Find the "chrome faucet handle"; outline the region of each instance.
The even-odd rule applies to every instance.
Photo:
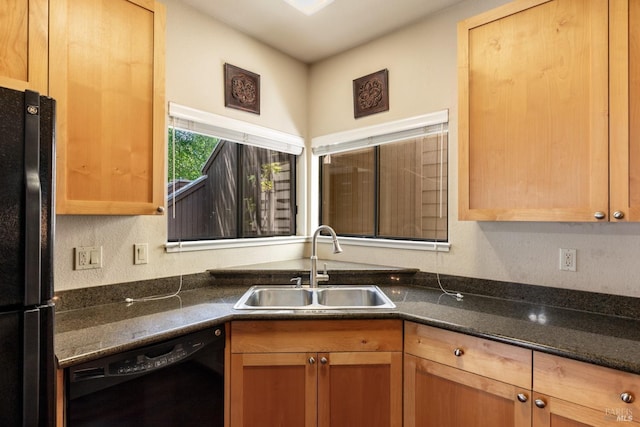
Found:
[[[324,282],[329,281],[329,275],[327,271],[327,263],[324,263],[324,269],[323,273],[318,273],[316,276],[317,283],[318,282]]]
[[[296,288],[300,288],[302,285],[302,278],[300,277],[297,277],[290,279],[290,282],[295,282],[295,286]]]

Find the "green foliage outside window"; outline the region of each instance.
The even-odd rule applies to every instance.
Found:
[[[219,141],[219,139],[190,132],[169,128],[168,167],[168,181],[171,182],[175,179],[194,180],[202,175],[201,170]],[[174,151],[173,142],[174,133],[176,142],[175,147],[175,175],[174,172]]]

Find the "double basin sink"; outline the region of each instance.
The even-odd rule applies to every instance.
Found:
[[[257,285],[250,288],[233,307],[239,310],[346,310],[369,309],[393,309],[397,307],[376,285],[353,286],[349,285],[313,288],[282,285]]]

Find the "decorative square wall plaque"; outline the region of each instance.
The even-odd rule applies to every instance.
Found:
[[[354,117],[357,118],[389,110],[388,75],[388,70],[384,69],[377,72],[353,80]]]
[[[225,107],[233,108],[257,114],[260,115],[260,76],[254,73],[226,63],[224,64],[225,86]]]

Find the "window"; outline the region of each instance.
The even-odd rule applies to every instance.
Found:
[[[397,132],[368,136],[359,142],[349,141],[316,147],[316,153],[327,152],[320,156],[321,190],[320,195],[320,221],[333,227],[337,233],[346,236],[370,238],[443,242],[448,241],[447,218],[448,133],[446,121],[440,123],[410,128]]]
[[[296,203],[296,155],[290,152],[301,152],[297,144],[284,152],[270,147],[270,145],[287,148],[287,144],[277,140],[272,141],[259,135],[243,133],[233,129],[252,126],[204,113],[204,120],[184,120],[186,107],[170,105],[170,114],[173,109],[169,130],[168,195],[168,238],[169,242],[281,236],[290,236],[296,233],[295,219]],[[226,128],[211,124],[211,117],[230,127]]]

